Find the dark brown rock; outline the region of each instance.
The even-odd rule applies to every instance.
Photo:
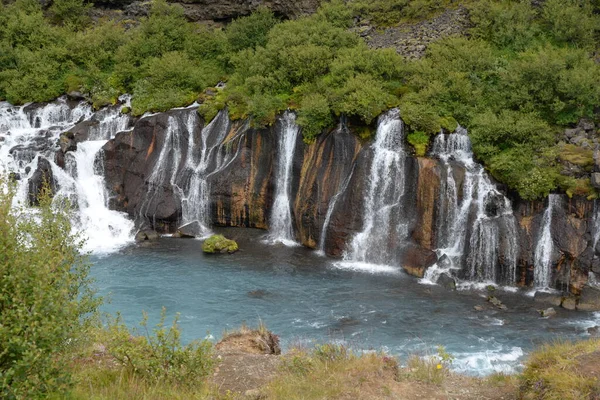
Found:
[[[331,132],[321,135],[316,142],[306,147],[304,159],[300,174],[299,186],[295,206],[296,225],[300,242],[307,247],[316,248],[322,239],[323,225],[329,209],[332,205],[336,207],[340,205],[338,199],[348,187],[349,180],[354,169],[354,163],[361,147],[358,138],[343,128],[339,128]],[[340,219],[336,219],[328,225],[325,240],[330,238],[329,232],[336,232],[344,228],[339,226]],[[325,249],[332,248],[331,244],[325,243]]]
[[[58,187],[53,174],[51,164],[46,158],[40,157],[35,171],[30,178],[28,182],[28,198],[30,205],[39,205],[39,193],[46,184],[50,190],[50,196],[54,195],[58,189]]]
[[[437,261],[437,256],[435,252],[418,246],[410,246],[405,253],[402,264],[403,269],[409,274],[421,278],[424,276],[425,271]]]

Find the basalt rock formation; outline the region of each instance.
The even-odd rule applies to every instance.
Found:
[[[587,310],[600,308],[600,292],[595,274],[600,273],[600,204],[582,197],[553,194],[543,201],[524,201],[492,180],[473,158],[466,129],[440,133],[431,145],[427,157],[413,157],[405,139],[399,111],[384,114],[373,141],[361,140],[342,119],[337,127],[320,135],[313,143],[305,144],[300,134],[286,146],[280,146],[294,120],[289,114],[268,128],[254,129],[249,121],[231,121],[225,109],[207,124],[193,107],[145,116],[135,121],[119,113],[119,108],[93,113],[83,104],[60,102],[4,110],[7,125],[39,129],[26,141],[9,135],[11,142],[23,143],[9,151],[29,202],[36,203],[35,195],[45,179],[56,192],[80,197],[77,168],[93,168],[109,195],[108,207],[128,214],[140,230],[174,233],[185,225],[185,236],[208,236],[211,226],[272,228],[278,215],[272,211],[277,193],[287,193],[292,237],[299,243],[350,263],[385,264],[427,279],[452,276],[461,280],[557,289],[568,295],[565,305]],[[46,133],[44,126],[60,126],[62,118],[70,128]],[[384,259],[372,256],[378,252],[386,253]],[[280,168],[284,159],[289,165],[287,170]],[[96,155],[94,146],[104,146]],[[86,153],[89,166],[82,165]],[[283,150],[289,157],[280,157]]]
[[[114,195],[112,205],[136,218],[138,224],[165,232],[172,232],[185,221],[183,208],[193,173],[188,160],[199,158],[201,153],[212,152],[202,173],[208,191],[196,206],[207,208],[207,225],[246,227],[269,229],[274,192],[278,144],[282,134],[281,121],[265,129],[253,129],[248,122],[231,122],[224,111],[208,126],[191,108],[141,118],[131,131],[120,133],[104,147],[106,183]],[[542,238],[548,201],[528,202],[513,196],[510,200],[479,166],[470,162],[468,137],[464,133],[445,135],[446,151],[443,143],[432,150],[429,157],[407,157],[404,162],[405,186],[401,208],[410,235],[400,244],[393,237],[384,245],[399,249],[391,262],[416,276],[423,276],[429,268],[441,268],[450,265],[454,275],[462,279],[528,286],[535,285],[536,251]],[[338,127],[322,135],[312,144],[296,143],[291,167],[290,206],[296,240],[305,246],[321,250],[332,257],[342,257],[348,250],[351,240],[365,229],[362,216],[373,158],[372,144],[360,141],[343,122]],[[600,272],[600,262],[597,257],[598,213],[595,203],[584,198],[555,195],[550,232],[552,247],[548,256],[550,267],[549,286],[579,296],[588,286],[590,272]],[[465,142],[465,154],[458,151],[454,140]],[[202,135],[213,138],[213,143],[202,141]],[[161,170],[162,180],[151,179]],[[189,118],[194,118],[193,128],[189,127]],[[464,237],[456,239],[457,228]],[[448,226],[451,219],[459,226]]]

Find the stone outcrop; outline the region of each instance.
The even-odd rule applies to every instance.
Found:
[[[186,19],[192,22],[204,22],[209,21],[224,22],[228,22],[236,18],[247,16],[260,7],[266,7],[272,10],[276,16],[287,18],[293,18],[312,13],[316,11],[321,1],[322,0],[300,0],[296,1],[286,0],[226,0],[222,1],[208,0],[185,0],[171,2],[179,5],[183,8]],[[125,0],[121,5],[124,9],[124,15],[129,18],[138,18],[148,16],[151,5],[150,1],[129,1]]]
[[[434,18],[411,24],[402,24],[396,27],[390,27],[383,30],[378,29],[370,25],[369,21],[358,21],[357,26],[352,29],[366,40],[370,47],[375,48],[394,48],[398,53],[407,58],[420,58],[424,56],[428,45],[441,39],[452,36],[460,36],[465,35],[469,26],[468,12],[463,6],[456,9],[449,9]]]
[[[45,184],[50,190],[51,197],[57,191],[58,187],[53,174],[52,168],[50,163],[46,158],[40,157],[38,161],[37,168],[29,179],[28,186],[28,198],[30,205],[39,205],[39,195]]]

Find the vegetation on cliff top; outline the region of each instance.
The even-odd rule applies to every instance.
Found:
[[[15,103],[49,100],[67,92],[80,91],[97,106],[115,102],[119,93],[133,93],[132,112],[158,111],[191,103],[198,98],[203,102],[200,111],[209,119],[227,105],[232,118],[251,117],[256,127],[272,124],[278,112],[288,108],[296,109],[306,142],[312,141],[341,114],[347,114],[353,124],[370,125],[383,110],[398,105],[411,131],[410,141],[421,155],[426,151],[431,135],[458,122],[470,130],[476,155],[493,175],[527,199],[538,198],[560,186],[569,193],[579,193],[573,180],[558,174],[559,128],[575,124],[581,118],[596,118],[595,109],[600,103],[600,67],[594,60],[600,29],[600,4],[594,0],[548,0],[536,6],[528,1],[502,0],[474,0],[466,2],[472,24],[469,37],[450,37],[429,46],[425,59],[407,61],[390,49],[371,49],[349,29],[355,14],[384,25],[427,17],[449,5],[444,2],[395,0],[391,1],[335,0],[324,4],[316,14],[289,21],[279,21],[265,8],[217,30],[186,22],[181,7],[155,0],[149,16],[138,21],[90,21],[88,4],[80,0],[56,0],[45,13],[37,0],[18,0],[0,6],[0,98]],[[227,81],[225,90],[210,89],[220,81]]]

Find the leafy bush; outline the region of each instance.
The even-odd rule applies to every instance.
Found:
[[[192,342],[186,345],[181,344],[180,332],[178,324],[178,314],[174,319],[173,324],[169,327],[165,327],[166,310],[163,306],[160,320],[151,334],[147,327],[148,317],[145,313],[141,323],[142,333],[135,330],[131,332],[123,323],[119,316],[114,320],[110,322],[108,327],[107,352],[121,364],[131,376],[137,376],[151,383],[169,383],[184,386],[197,386],[202,383],[202,379],[212,372],[213,365],[212,350],[212,344],[206,340]]]
[[[303,127],[303,135],[304,139],[307,143],[311,143],[323,130],[329,127],[333,124],[332,112],[328,100],[324,95],[317,93],[311,93],[303,98],[300,105],[300,110],[298,116],[297,123]]]
[[[248,17],[235,19],[227,28],[226,33],[226,37],[230,47],[231,51],[236,52],[245,49],[252,49],[266,45],[267,41],[267,36],[270,30],[276,25],[277,21],[271,11],[265,7],[260,7]]]
[[[40,205],[35,215],[11,208],[14,190],[3,178],[0,183],[0,397],[7,399],[28,399],[45,397],[52,393],[65,393],[70,388],[71,382],[69,371],[64,367],[69,354],[69,349],[80,340],[92,316],[100,300],[94,299],[89,284],[87,259],[80,252],[82,243],[80,239],[72,235],[67,204],[58,202],[53,208],[49,188],[43,189],[39,197]]]
[[[407,142],[415,148],[415,152],[417,156],[421,157],[425,156],[429,142],[430,138],[427,134],[421,131],[416,131],[410,133],[407,137]]]

